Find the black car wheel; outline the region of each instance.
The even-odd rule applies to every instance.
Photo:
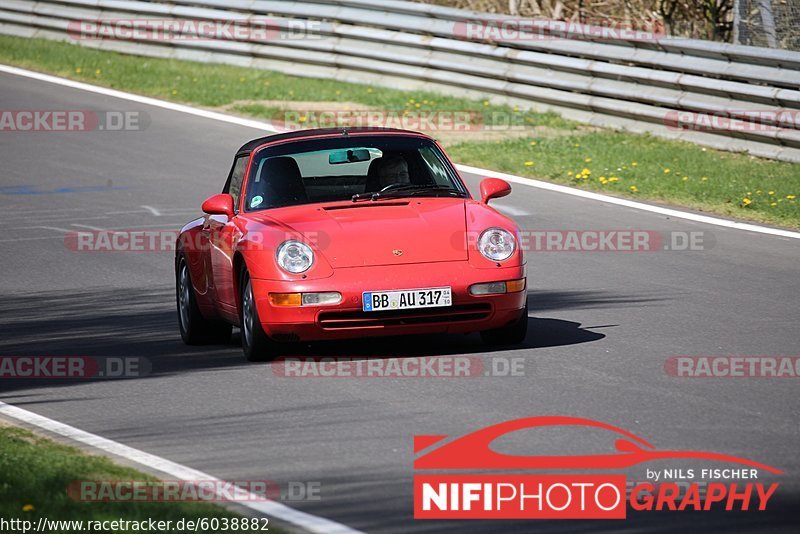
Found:
[[[276,357],[275,343],[265,333],[261,325],[249,275],[245,268],[242,273],[241,284],[241,336],[243,352],[248,361],[268,361]]]
[[[191,281],[189,269],[185,258],[182,254],[178,259],[176,273],[176,295],[179,327],[182,339],[187,345],[196,345],[217,343],[222,344],[230,341],[232,326],[226,323],[206,319],[199,310]]]

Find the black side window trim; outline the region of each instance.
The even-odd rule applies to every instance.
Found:
[[[234,171],[239,160],[242,158],[248,159],[250,155],[249,153],[240,153],[235,156],[230,170],[224,186],[222,192],[223,193],[229,193],[232,179]],[[246,173],[246,169],[243,169],[242,174],[242,178],[240,186],[239,198],[234,200],[234,213],[238,214],[239,210],[239,200],[241,200],[242,190],[244,183],[244,177]]]

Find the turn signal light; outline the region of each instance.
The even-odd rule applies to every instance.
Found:
[[[271,293],[269,295],[271,304],[275,306],[302,306],[302,293]]]
[[[318,293],[269,293],[270,303],[275,306],[288,307],[311,306],[333,305],[338,304],[342,301],[342,295],[338,292],[322,292]]]
[[[471,295],[493,295],[517,292],[521,291],[525,289],[526,279],[520,279],[504,282],[494,282],[475,284],[469,287],[469,291]]]

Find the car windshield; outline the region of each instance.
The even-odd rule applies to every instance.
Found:
[[[452,166],[435,143],[421,137],[351,135],[338,137],[286,143],[265,148],[257,153],[252,164],[245,199],[245,210],[251,211],[295,205],[337,201],[377,201],[381,199],[414,196],[449,196],[466,197],[468,194]]]

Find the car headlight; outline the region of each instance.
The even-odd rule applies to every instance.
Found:
[[[488,259],[494,261],[502,261],[508,259],[514,252],[516,248],[516,242],[514,236],[509,232],[501,228],[495,228],[486,229],[480,236],[478,242],[478,248],[482,255]]]
[[[290,273],[297,274],[305,272],[313,265],[314,259],[314,254],[311,248],[304,243],[294,240],[288,240],[281,244],[277,250],[277,263],[281,268]]]

